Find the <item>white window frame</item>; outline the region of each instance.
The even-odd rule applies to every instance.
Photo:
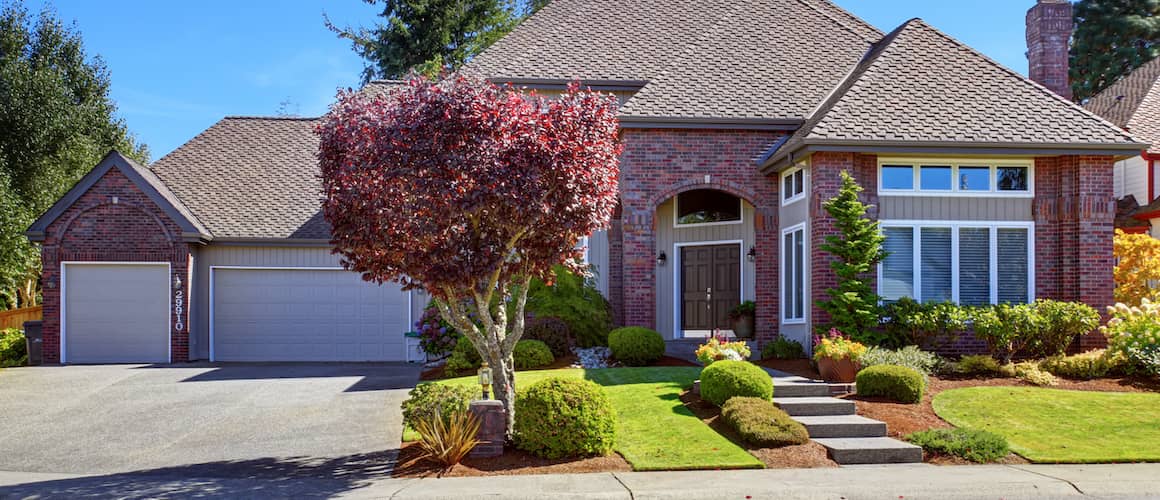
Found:
[[[1033,159],[1003,159],[989,158],[967,159],[892,157],[878,157],[878,194],[888,196],[915,196],[1033,198],[1035,194],[1035,167]],[[960,190],[957,181],[960,167],[984,167],[989,168],[990,185],[988,190]],[[921,190],[921,170],[923,166],[951,167],[951,182],[950,190]],[[998,189],[998,169],[1004,167],[1026,168],[1028,173],[1028,189],[1024,191],[1002,191]],[[883,170],[884,166],[908,166],[912,168],[913,181],[911,189],[891,189],[883,188]]]
[[[791,288],[796,289],[796,282],[793,287],[785,287],[787,275],[793,276],[792,269],[787,269],[785,265],[785,258],[788,254],[786,242],[786,235],[801,232],[803,244],[802,250],[803,280],[810,267],[808,259],[809,253],[809,242],[806,238],[806,223],[803,222],[782,230],[779,244],[781,249],[779,266],[780,270],[779,277],[779,286],[781,290],[781,307],[780,322],[784,325],[795,325],[806,324],[809,310],[809,301],[806,296],[802,297],[803,309],[801,318],[790,317],[793,313],[790,298]],[[803,294],[809,295],[807,288],[803,283],[802,290]]]
[[[802,178],[802,191],[786,198],[786,193],[781,193],[782,202],[780,206],[788,206],[806,198],[806,194],[808,190],[808,173],[804,166],[798,166],[789,169],[782,173],[780,177],[780,189],[784,189],[786,179],[801,172]]]
[[[692,189],[673,196],[673,225],[674,229],[730,225],[744,224],[745,218],[745,200],[740,197],[728,192],[705,187],[705,188]],[[692,191],[703,190],[719,191],[738,200],[740,216],[738,220],[732,221],[710,222],[705,223],[683,224],[679,222],[680,217],[679,200],[681,195]]]
[[[997,304],[999,295],[999,269],[1001,264],[998,260],[998,229],[1027,229],[1028,253],[1028,292],[1027,303],[1033,303],[1036,298],[1035,282],[1036,278],[1035,257],[1035,222],[1011,221],[949,221],[927,220],[882,220],[879,229],[892,228],[910,228],[914,231],[913,242],[913,299],[922,303],[921,268],[921,228],[951,228],[951,249],[952,303],[960,303],[959,260],[960,228],[985,228],[990,230],[990,304]],[[881,285],[883,281],[883,263],[879,263],[877,272],[878,292],[881,293]]]

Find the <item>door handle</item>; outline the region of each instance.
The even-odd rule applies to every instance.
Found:
[[[712,288],[707,288],[706,292],[707,300],[710,303],[706,305],[711,308],[712,294]]]

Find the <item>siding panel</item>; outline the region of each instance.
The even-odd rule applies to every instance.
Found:
[[[879,199],[880,218],[884,220],[955,220],[978,221],[1034,221],[1032,210],[1033,199],[1029,198],[940,197],[916,196],[896,196],[882,195]]]

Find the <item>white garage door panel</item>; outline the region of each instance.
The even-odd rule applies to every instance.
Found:
[[[214,360],[222,361],[405,361],[404,333],[410,329],[408,295],[395,284],[378,285],[363,282],[357,274],[343,271],[317,270],[214,269],[214,309],[213,314]]]
[[[64,331],[64,354],[66,363],[162,363],[169,361],[169,269],[166,265],[92,264],[65,264]]]

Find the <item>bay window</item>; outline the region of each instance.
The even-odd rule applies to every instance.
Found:
[[[882,221],[882,231],[885,237],[884,250],[889,254],[879,266],[879,293],[887,303],[907,297],[924,302],[938,302],[949,301],[972,306],[1002,303],[1025,303],[1034,300],[1033,224],[1018,222],[945,222],[923,221]]]

